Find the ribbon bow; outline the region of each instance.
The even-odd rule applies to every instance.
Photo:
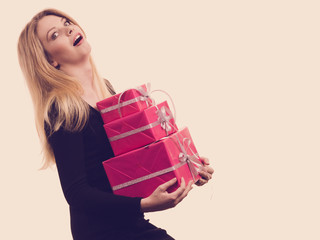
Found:
[[[151,105],[151,106],[154,105],[154,100],[155,99],[151,98],[151,85],[152,84],[148,83],[146,85],[146,90],[140,86],[136,88],[137,92],[138,90],[141,95],[140,98],[141,101],[145,101],[148,107]],[[150,102],[151,100],[151,104]]]
[[[141,86],[134,88],[136,90],[142,95],[140,96],[135,99],[129,100],[128,103],[135,102],[140,100],[141,101],[145,101],[147,105],[147,107],[155,105],[155,102],[153,98],[151,98],[151,85],[152,84],[149,83],[145,84],[147,90],[144,90],[142,86]],[[123,95],[127,90],[121,93],[118,99],[118,105],[117,103],[118,108],[118,112],[120,117],[122,117],[121,110],[120,111],[121,106],[120,102]]]
[[[163,129],[165,130],[167,135],[168,135],[168,131],[169,133],[172,129],[170,121],[171,117],[172,119],[172,114],[170,110],[165,106],[164,106],[157,110],[158,120],[159,121],[162,128]]]
[[[193,155],[191,156],[188,154],[184,146],[180,141],[178,137],[177,138],[181,151],[179,155],[179,158],[180,162],[186,162],[188,166],[192,176],[194,182],[196,182],[196,177],[202,165],[199,161],[195,156],[196,156],[190,146],[191,142],[191,140],[187,138],[182,139],[184,144],[185,140],[188,140],[187,146],[190,151],[191,151]]]

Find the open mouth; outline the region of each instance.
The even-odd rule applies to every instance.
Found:
[[[80,34],[78,35],[77,35],[74,41],[73,46],[77,46],[83,38]]]

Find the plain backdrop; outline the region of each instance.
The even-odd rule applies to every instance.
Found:
[[[0,126],[1,146],[0,199],[1,239],[27,239],[42,240],[71,239],[68,207],[61,190],[56,170],[39,171],[41,164],[40,148],[34,123],[32,103],[18,64],[16,49],[17,39],[23,27],[40,10],[50,7],[60,9],[75,18],[85,30],[92,48],[92,53],[101,75],[110,80],[118,92],[150,81],[153,89],[164,89],[173,97],[177,112],[177,119],[179,127],[188,126],[199,153],[209,158],[215,170],[214,177],[210,184],[200,188],[195,187],[186,199],[174,209],[145,215],[155,224],[165,229],[177,239],[210,239],[223,240],[244,239],[249,240],[320,239],[319,225],[320,219],[319,169],[320,163],[319,65],[320,61],[319,2],[308,0],[269,0],[257,1],[162,0],[80,1],[11,0],[1,7],[1,42],[0,46],[1,88],[0,96],[1,122]]]

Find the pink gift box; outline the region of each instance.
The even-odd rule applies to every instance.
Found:
[[[96,103],[97,107],[101,114],[104,123],[108,123],[115,120],[120,118],[121,113],[122,118],[129,115],[140,111],[152,105],[152,100],[149,98],[147,86],[145,85],[140,86],[135,89],[130,89],[128,90],[105,99]],[[119,104],[119,96],[121,99]],[[119,113],[119,108],[120,110],[120,114]]]
[[[176,177],[178,182],[169,188],[168,192],[174,191],[180,186],[182,177],[184,178],[187,185],[190,180],[197,181],[200,177],[197,171],[202,165],[199,160],[197,152],[190,135],[188,128],[185,128],[157,142],[147,146],[110,159],[103,162],[103,165],[114,193],[120,195],[134,197],[147,197],[160,185]]]
[[[168,105],[166,101],[157,105],[147,108],[142,111],[119,119],[103,125],[106,132],[113,151],[116,156],[147,145],[173,133],[176,132],[177,127],[174,120]]]

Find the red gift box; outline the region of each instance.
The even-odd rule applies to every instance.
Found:
[[[202,165],[199,160],[197,152],[190,135],[188,128],[185,128],[157,142],[147,146],[110,159],[103,162],[103,165],[114,193],[120,195],[134,197],[147,197],[160,185],[176,177],[178,181],[177,183],[169,188],[167,192],[171,192],[177,189],[181,183],[181,177],[185,178],[186,184],[191,180],[196,181],[200,178],[197,169],[201,167]]]
[[[111,122],[103,125],[106,132],[113,151],[116,156],[147,145],[173,133],[177,131],[177,127],[174,119],[168,105],[166,101],[157,105],[147,108],[142,111]]]
[[[96,104],[101,114],[104,123],[108,123],[115,120],[128,115],[141,111],[149,106],[153,105],[153,102],[149,96],[149,85],[143,85],[138,87],[134,89],[130,89],[98,102]],[[120,102],[119,100],[120,97]]]

